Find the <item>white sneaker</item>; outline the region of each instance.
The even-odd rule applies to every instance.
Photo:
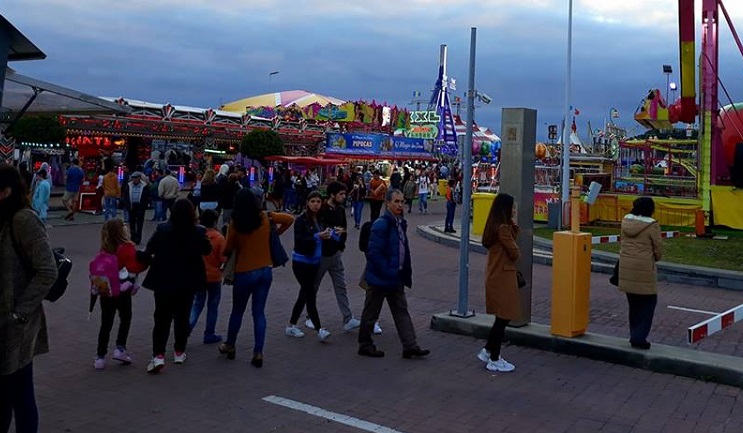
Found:
[[[373,332],[373,334],[380,335],[378,334],[382,334],[382,329],[379,325],[378,322],[375,322]]]
[[[179,352],[181,353],[176,352],[174,355],[174,363],[177,364],[182,364],[186,361],[187,357],[186,353],[184,352]]]
[[[490,371],[506,372],[510,372],[515,370],[515,366],[509,363],[501,357],[496,361],[488,361],[487,366],[486,364],[486,369]]]
[[[96,358],[94,361],[94,368],[97,370],[102,370],[104,369],[106,365],[106,361],[105,358],[96,357]]]
[[[354,329],[356,329],[360,327],[360,320],[355,318],[351,318],[343,327],[345,331],[350,331]]]
[[[305,327],[309,329],[315,329],[314,325],[311,319],[309,318],[307,318],[305,322]]]
[[[321,328],[318,332],[318,337],[319,341],[324,342],[330,337],[331,333],[327,329],[323,328]]]
[[[479,353],[478,352],[477,358],[481,361],[485,363],[491,362],[490,361],[490,352],[484,348],[483,347]]]
[[[130,364],[132,363],[132,359],[130,355],[126,350],[122,350],[118,348],[117,347],[114,351],[113,358],[115,360],[121,362],[126,365]]]
[[[299,329],[296,325],[291,325],[286,327],[285,332],[286,335],[291,337],[300,338],[304,337],[305,333]]]
[[[165,365],[165,361],[164,356],[160,355],[159,356],[153,357],[151,361],[148,365],[146,369],[147,373],[154,374],[158,373]]]

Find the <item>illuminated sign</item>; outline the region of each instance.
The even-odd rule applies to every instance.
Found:
[[[441,119],[436,111],[412,111],[410,114],[410,124],[422,124],[439,123]]]
[[[423,125],[411,125],[410,129],[406,130],[404,134],[406,137],[415,138],[432,139],[436,139],[438,135],[439,130],[437,125],[429,124],[425,124]]]

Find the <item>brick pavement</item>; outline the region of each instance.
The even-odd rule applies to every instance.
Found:
[[[503,354],[519,368],[512,374],[489,374],[474,357],[482,343],[471,338],[428,330],[430,315],[453,308],[457,298],[457,260],[455,250],[418,238],[411,229],[415,287],[409,293],[410,306],[421,344],[434,351],[426,360],[403,360],[389,313],[383,310],[381,324],[385,333],[376,340],[388,356],[383,359],[359,358],[355,353],[355,332],[343,333],[329,278],[324,282],[319,297],[321,317],[333,334],[328,344],[319,344],[311,333],[303,340],[289,339],[282,334],[298,287],[288,268],[276,270],[267,308],[268,326],[265,367],[258,371],[247,364],[252,340],[252,323],[247,316],[238,341],[238,359],[232,362],[217,356],[215,347],[203,345],[195,337],[188,348],[189,360],[182,367],[169,364],[160,376],[150,377],[144,371],[150,346],[153,303],[151,294],[144,290],[134,299],[134,319],[129,346],[137,361],[130,367],[111,365],[104,371],[94,371],[92,365],[99,320],[98,309],[88,322],[87,263],[97,248],[100,224],[50,228],[53,244],[65,246],[75,262],[69,293],[57,304],[47,306],[52,352],[36,359],[36,384],[42,419],[42,432],[147,432],[170,431],[191,432],[356,432],[360,430],[263,402],[262,397],[276,395],[345,414],[404,432],[737,432],[743,431],[743,405],[740,389],[531,349],[506,347]],[[667,310],[665,304],[678,305],[698,297],[696,308],[722,310],[730,303],[742,303],[743,294],[681,285],[664,285],[652,341],[681,344],[684,333],[676,333],[698,317]],[[606,276],[597,275],[593,284],[591,330],[622,335],[626,327],[624,299],[601,282]],[[355,247],[357,234],[352,230],[345,259],[353,309],[359,315],[364,293],[353,285],[361,271],[362,259]],[[550,268],[537,265],[534,275],[534,321],[545,323],[548,313]],[[471,255],[471,305],[480,312],[485,304],[481,286],[484,255]],[[736,353],[739,342],[736,327],[708,340],[706,349]],[[231,300],[230,289],[225,288],[217,330],[225,333]],[[411,215],[411,225],[443,219],[443,205],[438,201],[429,216]],[[155,224],[147,222],[145,236],[151,232]],[[286,235],[284,245],[289,249],[293,241]]]

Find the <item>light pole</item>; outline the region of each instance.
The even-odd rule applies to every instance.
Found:
[[[667,107],[669,105],[670,105],[668,98],[668,94],[670,86],[670,76],[673,72],[672,67],[671,65],[664,64],[662,68],[663,68],[663,73],[667,76],[666,95],[665,93]]]
[[[449,313],[459,317],[472,317],[475,313],[469,310],[468,305],[469,253],[470,231],[470,208],[472,181],[472,162],[473,124],[474,120],[475,78],[476,32],[476,28],[472,26],[471,32],[469,71],[469,79],[467,97],[467,105],[466,134],[462,151],[463,159],[462,212],[461,217],[460,240],[459,275],[459,292],[457,310]]]
[[[678,87],[676,82],[670,82],[669,87],[672,93],[672,98],[675,102],[676,98],[676,92]],[[670,106],[670,102],[669,100],[669,104]]]
[[[565,91],[564,122],[562,134],[562,171],[561,194],[561,200],[559,224],[561,230],[563,226],[563,216],[565,212],[565,206],[569,203],[570,183],[570,139],[568,134],[570,113],[572,61],[572,28],[573,0],[569,0],[568,29],[567,52],[567,61]]]

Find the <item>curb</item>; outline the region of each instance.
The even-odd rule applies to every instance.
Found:
[[[506,336],[511,343],[521,346],[544,350],[643,369],[665,374],[671,374],[743,388],[743,367],[739,357],[729,356],[658,344],[654,344],[650,350],[631,349],[626,339],[589,333],[573,338],[566,338],[550,334],[550,326],[532,323],[520,328],[506,327]],[[470,336],[486,340],[495,316],[482,314],[467,318],[451,316],[448,312],[432,315],[430,326],[432,330]]]
[[[674,283],[725,289],[739,291],[743,291],[743,272],[709,268],[665,262],[657,262],[658,279]],[[415,232],[424,238],[449,247],[459,247],[460,238],[441,231],[438,226],[430,225],[418,225]],[[592,251],[592,260],[591,268],[592,272],[611,274],[618,259],[618,254],[601,251]],[[549,266],[552,266],[552,241],[535,236],[533,241],[535,248],[532,262]],[[482,254],[487,254],[486,249],[476,241],[470,240],[470,251]]]

